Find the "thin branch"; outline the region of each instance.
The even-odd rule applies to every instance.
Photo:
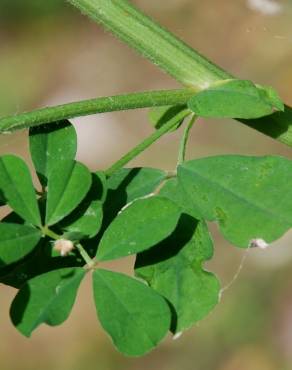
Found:
[[[133,159],[149,147],[161,137],[165,134],[173,129],[177,124],[178,120],[182,120],[190,115],[190,111],[185,110],[180,112],[180,116],[178,115],[171,119],[165,124],[148,137],[143,141],[127,153],[120,159],[104,172],[107,176],[111,176],[114,172],[122,168]]]
[[[190,120],[185,128],[181,141],[179,150],[178,161],[178,165],[182,164],[185,160],[187,145],[188,140],[191,129],[197,118],[197,116],[193,114],[192,118]]]

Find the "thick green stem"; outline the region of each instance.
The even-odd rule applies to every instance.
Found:
[[[165,124],[142,142],[135,147],[126,154],[119,160],[115,163],[108,169],[104,172],[107,176],[111,176],[114,172],[122,168],[133,159],[150,146],[162,136],[166,133],[170,131],[176,126],[178,121],[182,120],[190,114],[190,112],[184,110],[178,115],[171,119]]]
[[[182,136],[179,150],[178,159],[178,165],[182,164],[185,160],[187,145],[188,140],[191,129],[197,118],[197,116],[193,115],[190,120],[187,124],[184,131],[183,136]]]
[[[187,89],[171,90],[153,91],[143,92],[91,99],[78,102],[70,103],[53,107],[42,108],[34,111],[17,115],[6,117],[0,119],[0,133],[39,125],[76,117],[99,113],[109,112],[141,108],[169,105],[186,104],[190,98],[196,93],[196,89]]]
[[[126,0],[68,0],[74,5],[91,18],[101,24],[130,46],[134,48],[141,54],[163,69],[177,80],[181,82],[185,85],[201,89],[205,87],[209,84],[218,80],[228,79],[232,76],[212,63],[159,25],[150,18],[137,9]]]
[[[186,86],[191,86],[200,90],[207,87],[213,82],[230,78],[231,75],[215,65],[168,31],[164,29],[153,20],[125,0],[67,0],[77,7],[85,14],[95,21],[99,23],[141,54]],[[243,123],[287,145],[292,146],[292,108],[285,106],[285,112],[276,113],[259,120],[246,120]],[[216,34],[214,38],[216,43]],[[167,1],[165,5],[167,8]]]

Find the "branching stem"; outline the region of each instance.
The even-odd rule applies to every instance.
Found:
[[[162,136],[173,129],[177,124],[178,120],[183,119],[191,113],[185,110],[178,115],[172,119],[171,119],[165,124],[161,127],[139,144],[127,153],[120,159],[104,172],[107,176],[111,176],[114,172],[122,168],[133,159],[136,157],[155,142]]]
[[[141,92],[93,99],[70,103],[53,107],[48,107],[35,110],[30,112],[17,115],[0,118],[0,133],[49,123],[71,118],[99,113],[109,112],[133,109],[169,105],[186,104],[191,97],[198,91],[194,89],[189,88],[185,89]]]
[[[94,267],[96,263],[95,260],[90,257],[85,249],[80,243],[76,243],[75,246],[86,263],[88,268],[90,268]]]

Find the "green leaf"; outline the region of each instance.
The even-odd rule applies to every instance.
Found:
[[[246,119],[257,118],[272,114],[276,108],[283,111],[284,107],[282,102],[275,91],[271,88],[258,87],[248,80],[225,80],[216,83],[194,95],[188,102],[188,107],[197,115],[203,117],[226,118],[241,118]]]
[[[8,223],[0,223],[0,268],[5,265],[13,263],[21,259],[28,254],[34,249],[41,237],[41,231],[31,226]]]
[[[173,308],[172,332],[176,333],[184,331],[203,318],[211,311],[218,302],[220,289],[219,283],[216,277],[202,268],[203,263],[211,258],[213,254],[213,245],[207,227],[204,222],[199,222],[190,216],[183,214],[177,227],[173,234],[153,248],[138,255],[135,267],[135,271],[137,275],[147,281],[150,286],[169,301]]]
[[[80,203],[86,195],[91,185],[91,175],[88,169],[83,164],[70,160],[68,161],[61,161],[56,164],[49,174],[48,183],[47,205],[46,210],[46,225],[52,225],[56,223],[72,212]]]
[[[206,158],[187,162],[178,168],[178,177],[189,199],[189,205],[193,204],[195,209],[199,211],[203,218],[210,221],[215,220],[219,222],[220,229],[225,237],[234,244],[240,247],[247,247],[253,245],[253,240],[262,239],[267,243],[274,241],[284,234],[292,225],[292,161],[285,158],[276,156],[258,157],[252,157],[231,155]]]
[[[164,125],[170,121],[174,121],[178,124],[173,128],[172,132],[178,129],[181,125],[186,117],[191,114],[190,110],[185,106],[187,105],[176,105],[174,106],[168,106],[158,107],[150,110],[149,115],[149,119],[154,128],[157,129],[161,128]]]
[[[154,348],[163,338],[169,329],[170,323],[170,310],[168,305],[164,299],[153,290],[142,283],[134,279],[122,274],[99,269],[94,271],[93,276],[93,282],[94,296],[97,313],[102,326],[106,332],[110,335],[116,348],[125,355],[132,356],[139,356],[144,354]]]
[[[34,188],[29,170],[24,161],[20,158],[13,155],[7,155],[0,157],[0,189],[11,208],[20,216],[29,223],[37,226],[41,226],[41,218]]]
[[[74,128],[69,121],[66,120],[60,121],[53,125],[48,125],[38,126],[30,128],[29,133],[30,152],[37,173],[40,181],[43,186],[47,186],[47,178],[50,171],[58,161],[69,160],[73,160],[75,157],[77,149],[77,136]]]
[[[172,178],[166,181],[166,182],[161,189],[159,193],[159,195],[165,198],[167,198],[174,202],[178,206],[181,208],[182,212],[192,216],[197,219],[201,219],[201,214],[200,210],[196,209],[195,205],[191,203],[190,203],[189,199],[184,190],[184,189],[181,184],[178,180],[177,178]]]
[[[123,210],[114,220],[105,232],[100,242],[96,257],[100,261],[111,260],[138,253],[151,247],[163,239],[170,235],[176,226],[180,215],[180,209],[174,203],[167,199],[161,197],[153,196],[146,198],[137,200]]]
[[[256,85],[256,86],[262,94],[262,97],[270,104],[278,110],[283,112],[285,108],[283,102],[280,97],[276,90],[269,86],[264,86],[264,87],[260,85]]]
[[[107,184],[108,191],[104,207],[104,222],[105,226],[108,226],[110,222],[114,219],[118,212],[127,204],[138,198],[145,196],[153,192],[157,187],[166,177],[166,172],[157,169],[144,167],[146,168],[124,168],[116,172],[108,179]]]
[[[10,315],[13,323],[22,334],[29,337],[31,334],[40,324],[45,323],[51,326],[55,326],[64,322],[68,317],[74,304],[78,288],[86,272],[81,268],[67,268],[59,270],[53,271],[36,277],[28,281],[20,290],[14,299],[11,306]]]
[[[86,208],[84,207],[78,209],[79,217],[73,222],[69,225],[64,227],[65,230],[71,233],[79,234],[79,238],[87,237],[91,238],[95,236],[98,232],[102,224],[102,203],[99,201],[93,201],[88,204]]]
[[[75,233],[75,235],[79,235],[78,238],[87,237],[91,238],[95,236],[98,232],[102,224],[103,215],[102,204],[102,199],[104,199],[104,195],[105,191],[103,189],[103,177],[97,174],[92,174],[92,183],[91,188],[86,197],[76,209],[68,216],[62,221],[60,226],[67,231],[71,233]]]

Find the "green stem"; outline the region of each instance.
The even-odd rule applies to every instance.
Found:
[[[178,165],[182,164],[185,160],[187,145],[188,140],[191,129],[193,126],[197,118],[197,116],[193,114],[190,120],[185,127],[183,135],[181,139],[178,157]]]
[[[142,55],[150,60],[186,86],[191,86],[200,89],[204,88],[208,84],[216,81],[230,78],[232,76],[211,62],[163,28],[136,8],[126,0],[69,0],[69,2],[80,9],[85,14],[102,25],[130,46],[137,50]]]
[[[84,248],[80,243],[76,243],[75,246],[86,263],[87,265],[87,267],[92,268],[94,265],[95,267],[95,260],[90,257],[87,252]]]
[[[30,127],[76,117],[99,113],[109,112],[141,108],[169,105],[186,104],[191,97],[196,93],[196,89],[189,89],[169,90],[155,91],[141,92],[93,99],[70,103],[53,107],[47,107],[30,112],[17,115],[0,118],[0,133],[18,129]]]
[[[53,231],[47,227],[46,226],[41,229],[41,230],[44,236],[45,235],[49,237],[54,240],[58,240],[62,238],[62,236],[57,234]]]
[[[176,126],[178,121],[182,120],[187,117],[191,112],[184,110],[177,115],[173,118],[168,121],[168,122],[158,129],[151,135],[142,142],[136,146],[126,154],[122,158],[116,162],[109,168],[105,172],[106,176],[111,176],[114,172],[122,168],[129,162],[136,157],[147,148],[150,146],[162,136],[166,133],[170,131]]]

